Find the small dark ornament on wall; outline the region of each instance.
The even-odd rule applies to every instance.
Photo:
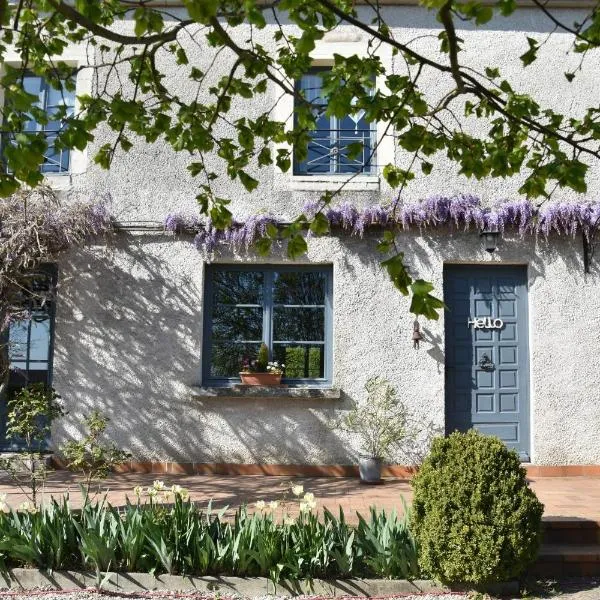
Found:
[[[420,325],[418,321],[419,320],[415,320],[413,326],[413,332],[412,336],[413,342],[413,347],[414,349],[418,349],[420,344],[420,342],[423,338],[423,337],[420,330]]]

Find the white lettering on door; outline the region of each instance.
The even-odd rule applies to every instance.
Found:
[[[483,317],[472,317],[467,320],[467,326],[473,326],[474,329],[501,329],[504,325],[503,320],[499,318]]]

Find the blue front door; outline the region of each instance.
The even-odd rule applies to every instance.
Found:
[[[444,271],[444,299],[448,309],[445,314],[446,432],[463,431],[474,428],[483,433],[500,437],[508,446],[517,450],[524,461],[530,460],[528,329],[527,275],[525,266],[463,265],[446,265]]]

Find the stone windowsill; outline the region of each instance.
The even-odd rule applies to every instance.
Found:
[[[341,397],[341,389],[331,388],[272,386],[259,386],[235,385],[230,387],[215,387],[193,386],[191,388],[192,397],[203,400],[212,399],[297,399],[301,400],[305,399],[310,400],[318,399],[323,400],[339,400]]]
[[[288,179],[288,188],[295,191],[319,191],[334,190],[345,184],[343,189],[347,191],[360,191],[379,190],[380,184],[380,180],[378,175],[359,175],[355,176],[343,175],[294,175]]]

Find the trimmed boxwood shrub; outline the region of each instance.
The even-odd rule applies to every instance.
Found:
[[[447,584],[456,583],[476,585],[517,579],[536,558],[540,542],[543,507],[527,484],[525,472],[515,451],[507,449],[500,439],[471,430],[466,433],[456,432],[447,437],[434,440],[431,451],[413,481],[414,495],[411,524],[419,549],[419,565],[426,573]]]

